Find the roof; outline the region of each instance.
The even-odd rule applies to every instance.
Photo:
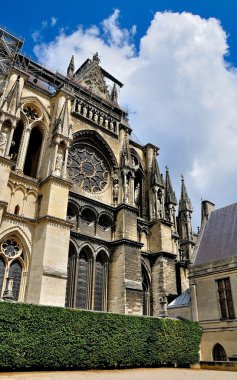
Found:
[[[186,306],[190,304],[190,290],[188,289],[181,294],[181,295],[176,298],[170,303],[169,303],[168,307],[179,307]]]
[[[233,256],[237,256],[237,203],[235,203],[230,205],[214,211],[211,213],[210,217],[205,226],[200,242],[195,260],[194,265],[199,265],[217,260],[226,259]]]

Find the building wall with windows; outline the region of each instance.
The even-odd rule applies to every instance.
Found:
[[[201,354],[201,360],[206,361],[218,361],[236,359],[237,353],[237,266],[237,203],[231,205],[218,210],[213,211],[203,227],[196,258],[194,265],[190,270],[190,283],[191,303],[192,319],[200,322],[202,329]]]
[[[173,190],[168,168],[164,179],[160,171],[157,160],[158,148],[152,144],[141,145],[133,136],[126,111],[119,105],[118,92],[123,84],[101,67],[98,54],[86,60],[76,72],[72,57],[66,75],[52,72],[21,54],[22,40],[1,29],[0,38],[0,244],[0,296],[4,299],[13,299],[17,301],[125,313],[153,315],[166,315],[167,302],[187,288],[187,266],[193,250],[194,238],[191,223],[192,206],[182,177],[178,216],[176,216],[177,199]]]

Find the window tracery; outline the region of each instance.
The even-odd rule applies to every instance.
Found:
[[[0,296],[2,296],[4,292],[7,278],[13,278],[13,298],[17,301],[19,297],[21,286],[21,282],[24,260],[23,249],[22,245],[18,239],[14,237],[9,237],[1,242],[0,247]]]
[[[95,193],[103,191],[109,183],[109,171],[108,166],[105,160],[100,153],[93,148],[89,146],[81,144],[82,145],[77,145],[71,148],[69,152],[68,169],[69,175],[74,182],[83,190],[90,193]]]
[[[23,107],[23,111],[28,118],[29,119],[32,121],[38,120],[40,116],[38,110],[37,112],[36,108],[30,105],[26,105]]]

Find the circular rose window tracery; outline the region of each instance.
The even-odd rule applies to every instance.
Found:
[[[5,255],[6,257],[11,258],[12,258],[20,254],[22,250],[19,243],[14,239],[8,239],[4,241],[3,241],[1,245],[2,251]]]
[[[100,192],[105,189],[109,182],[109,171],[108,166],[105,160],[96,150],[89,146],[85,145],[76,145],[70,149],[69,153],[68,168],[68,172],[71,179],[83,190],[87,192],[93,193]]]

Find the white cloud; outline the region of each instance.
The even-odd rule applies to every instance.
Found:
[[[65,71],[72,54],[74,53],[77,66],[98,50],[104,68],[126,84],[120,93],[120,103],[127,106],[131,113],[130,118],[132,127],[136,135],[145,142],[151,141],[161,148],[159,159],[161,170],[168,164],[178,197],[180,190],[180,173],[184,173],[188,190],[196,210],[200,208],[200,197],[206,198],[216,203],[218,207],[236,201],[237,177],[236,153],[237,141],[237,78],[236,69],[228,67],[224,59],[228,51],[226,35],[217,19],[206,19],[186,13],[181,14],[168,12],[155,14],[150,26],[140,42],[139,50],[137,52],[132,42],[133,35],[136,31],[135,26],[130,30],[121,28],[119,24],[119,11],[115,10],[113,14],[99,25],[84,30],[81,26],[68,36],[62,31],[50,44],[39,44],[35,46],[35,52],[41,62],[55,68],[61,63],[61,68]],[[199,222],[195,218],[195,225]]]
[[[52,27],[56,25],[57,21],[57,17],[56,19],[54,16],[52,16],[50,22],[50,24]]]

